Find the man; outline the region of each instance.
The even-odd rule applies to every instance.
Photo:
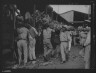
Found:
[[[40,57],[41,55],[42,53],[43,55],[43,36],[42,32],[43,34],[42,27],[40,27],[36,30],[38,31],[38,36],[36,38],[36,42],[37,40],[35,47],[36,45],[36,49],[35,52],[36,50],[36,55]]]
[[[65,63],[68,58],[68,45],[69,39],[67,29],[64,27],[63,27],[60,32],[60,42],[61,40],[60,49],[61,51],[62,63]]]
[[[68,36],[70,40],[69,41],[69,45],[68,49],[70,52],[71,48],[72,38],[72,33],[70,29],[68,31]]]
[[[51,42],[51,32],[54,31],[50,28],[49,27],[47,24],[45,28],[43,31],[43,38],[44,50],[44,61],[48,61],[46,57],[51,51],[52,53],[53,48]]]
[[[90,67],[90,57],[91,47],[91,43],[90,45],[91,41],[91,31],[89,31],[89,34],[88,32],[86,40],[84,44],[85,48],[85,53],[84,57],[85,65],[85,69],[89,69]]]
[[[59,50],[60,43],[60,39],[59,34],[60,34],[60,30],[56,29],[55,28],[55,32],[51,32],[53,33],[51,41],[53,46],[54,51],[53,49],[52,53],[52,57],[57,57],[55,58],[59,57],[59,52],[60,48]]]
[[[27,43],[27,39],[28,33],[29,32],[27,28],[22,25],[24,24],[20,25],[22,24],[19,24],[19,28],[17,28],[18,36],[17,46],[18,48],[19,62],[19,66],[21,64],[22,56],[23,53],[24,55],[24,65],[27,63],[28,55]]]
[[[85,41],[87,36],[85,32],[83,31],[85,30],[82,30],[79,35],[80,35],[80,45],[83,45]]]
[[[35,48],[36,41],[35,38],[37,34],[38,36],[38,33],[36,29],[34,27],[30,26],[29,29],[29,59],[32,61],[36,61]]]
[[[76,28],[73,32],[73,39],[74,47],[77,43],[76,42],[76,37],[77,33],[76,32]]]

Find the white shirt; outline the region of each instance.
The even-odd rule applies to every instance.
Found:
[[[19,34],[19,38],[26,39],[27,37],[27,35],[29,31],[27,28],[23,27],[22,28],[18,28],[17,31]]]
[[[90,45],[91,39],[91,33],[90,31],[87,35],[86,42],[85,40],[84,46],[88,45],[89,43]]]
[[[32,27],[36,34],[38,34],[37,30],[33,27]]]
[[[51,34],[52,30],[51,28],[46,28],[48,29],[44,29],[43,32],[44,39],[51,38]]]
[[[31,27],[34,31],[36,34],[37,36],[38,34],[37,30],[33,27]],[[30,34],[29,37],[30,38],[32,39],[32,36]]]
[[[65,32],[60,32],[60,41],[68,41],[68,34],[65,30]]]
[[[83,32],[80,32],[80,37],[82,38],[86,38],[88,36],[84,33],[86,32],[81,31]]]

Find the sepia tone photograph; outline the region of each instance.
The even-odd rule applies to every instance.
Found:
[[[3,71],[7,69],[95,69],[96,63],[95,64],[96,55],[94,51],[95,35],[94,28],[93,23],[94,25],[94,1],[92,4],[91,2],[88,4],[67,4],[47,3],[43,3],[39,1],[35,2],[33,1],[29,1],[21,2],[21,4],[18,0],[18,2],[3,2],[2,5],[2,69]],[[93,48],[92,46],[93,44]]]

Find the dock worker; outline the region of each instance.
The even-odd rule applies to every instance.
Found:
[[[70,29],[68,29],[68,36],[70,40],[69,41],[69,45],[68,49],[70,52],[71,48],[72,38],[72,33]]]
[[[68,35],[67,28],[63,27],[60,32],[60,40],[61,44],[60,45],[60,49],[61,53],[62,61],[61,63],[65,63],[68,59],[68,44],[70,43],[68,43],[70,39],[69,40]]]
[[[44,56],[44,61],[48,61],[47,56],[50,55],[48,54],[52,52],[53,48],[51,41],[51,32],[53,31],[55,31],[48,26],[50,25],[46,25],[43,31],[43,38],[44,50],[44,54],[43,58]]]
[[[38,34],[37,29],[36,31],[35,27],[32,27],[29,23],[29,57],[30,61],[32,61],[36,62],[35,47],[36,41],[36,39],[35,39]]]
[[[87,35],[83,29],[79,34],[80,38],[80,45],[83,45],[86,39]]]
[[[24,65],[28,64],[27,63],[28,57],[28,52],[27,39],[29,31],[26,27],[25,28],[23,24],[19,24],[17,29],[18,35],[17,48],[18,46],[18,52],[19,58],[18,56],[19,60],[19,66],[21,64],[22,60],[22,54],[24,54]]]
[[[87,35],[86,41],[84,42],[85,50],[84,60],[85,62],[85,69],[89,69],[90,67],[90,59],[91,47],[91,43],[90,45],[91,41],[91,31],[89,31],[89,33]]]

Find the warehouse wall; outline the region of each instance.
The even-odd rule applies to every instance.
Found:
[[[88,19],[88,14],[83,13],[74,11],[74,21],[83,21]]]

